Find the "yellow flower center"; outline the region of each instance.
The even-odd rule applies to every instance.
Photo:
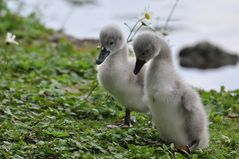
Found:
[[[146,12],[144,14],[145,19],[150,20],[151,18],[151,17],[150,13]]]

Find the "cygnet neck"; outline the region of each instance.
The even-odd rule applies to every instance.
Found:
[[[122,63],[122,62],[127,61],[128,61],[128,56],[127,52],[128,54],[127,46],[125,43],[124,46],[119,50],[111,54],[109,60],[110,58],[110,62],[111,61],[117,62],[118,61]]]
[[[156,44],[160,46],[160,48],[161,48],[159,53],[158,54],[154,59],[157,60],[161,60],[166,61],[172,63],[172,55],[170,47],[168,45],[165,40],[164,40],[160,38],[158,38],[158,44]]]

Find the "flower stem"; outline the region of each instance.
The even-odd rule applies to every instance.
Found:
[[[94,84],[90,91],[85,99],[87,102],[88,99],[94,91],[98,86],[98,85],[97,81],[96,84],[94,80]]]
[[[130,26],[125,22],[124,21],[124,25],[127,26],[130,31],[132,30]]]
[[[4,70],[6,72],[8,72],[8,62],[9,64],[8,59],[8,54],[9,50],[7,46],[4,56],[5,54],[4,59],[5,62],[4,67],[5,65]]]
[[[166,32],[166,29],[167,31],[169,21],[170,21],[173,14],[179,1],[180,0],[176,0],[170,12],[168,17],[167,17],[166,21],[162,30],[162,33]]]
[[[143,17],[139,19],[135,24],[130,31],[130,33],[127,38],[127,42],[130,42],[130,39],[133,39],[129,37],[131,37],[131,36],[137,26],[141,21],[145,19],[145,17]]]
[[[129,42],[131,42],[136,34],[143,26],[142,23],[136,30],[129,40]]]

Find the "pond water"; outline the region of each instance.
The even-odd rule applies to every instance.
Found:
[[[218,90],[223,85],[230,90],[239,88],[239,64],[236,66],[228,66],[218,69],[204,70],[188,69],[182,68],[178,66],[177,55],[180,49],[186,45],[191,45],[202,40],[210,41],[233,53],[239,54],[239,0],[200,0],[202,1],[194,0],[180,0],[173,16],[172,20],[169,24],[170,28],[173,28],[168,37],[174,53],[175,63],[180,73],[186,81],[193,85],[207,90],[212,89]],[[67,0],[27,0],[22,8],[13,1],[8,2],[13,11],[21,9],[21,14],[26,15],[33,11],[38,12],[43,23],[52,28],[59,29],[63,28],[66,33],[79,38],[98,38],[99,30],[105,25],[113,23],[118,24],[127,36],[129,32],[123,23],[126,22],[131,25],[136,21],[136,18],[140,16],[147,9],[152,13],[154,17],[158,16],[159,18],[157,25],[162,26],[164,23],[175,1],[176,0],[123,0],[119,1],[107,0],[94,0],[94,3],[90,3],[82,5],[73,5],[65,1]]]

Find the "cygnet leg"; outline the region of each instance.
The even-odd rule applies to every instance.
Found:
[[[122,127],[131,126],[131,120],[130,115],[131,111],[130,110],[126,108],[125,115],[123,122],[118,126]]]

